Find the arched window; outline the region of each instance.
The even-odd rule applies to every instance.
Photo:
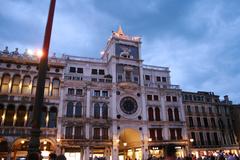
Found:
[[[69,117],[73,117],[73,102],[68,102],[67,105],[67,111],[66,116]]]
[[[180,121],[179,116],[179,112],[177,108],[174,109],[175,121]]]
[[[12,84],[11,93],[18,93],[19,92],[19,88],[20,82],[21,79],[19,75],[14,75],[13,77]]]
[[[52,96],[59,96],[59,92],[60,82],[58,79],[53,79],[52,86]]]
[[[30,94],[31,88],[30,90],[31,77],[30,76],[26,76],[23,78],[22,89],[22,94]]]
[[[100,118],[100,105],[97,103],[95,103],[94,106],[94,118]]]
[[[13,126],[13,120],[15,112],[15,106],[13,105],[9,105],[8,104],[6,113],[5,118],[4,125],[7,126]]]
[[[32,85],[32,95],[35,95],[37,86],[37,77],[34,77]]]
[[[155,113],[156,121],[160,121],[160,110],[157,106],[155,109]]]
[[[17,111],[17,115],[16,124],[14,125],[21,127],[19,126],[23,127],[24,126],[24,122],[25,118],[24,120],[26,112],[26,107],[24,106],[19,106],[18,110]]]
[[[32,126],[31,125],[31,123],[33,115],[33,106],[30,106],[28,110],[27,124],[28,127]]]
[[[102,118],[107,119],[108,117],[108,108],[107,104],[104,103],[102,107]]]
[[[42,110],[41,123],[41,127],[46,127],[46,123],[47,113],[47,107],[43,107]]]
[[[8,74],[4,74],[2,78],[1,91],[3,93],[8,93],[10,79],[10,75]]]
[[[47,78],[45,81],[44,95],[44,96],[48,96],[49,94],[50,83],[50,79]]]
[[[149,107],[151,108],[148,108],[148,115],[149,121],[154,121],[153,108]]]
[[[51,107],[50,109],[49,118],[48,127],[51,128],[56,128],[57,122],[57,108],[55,107]]]
[[[4,105],[2,104],[0,104],[0,125],[2,123],[2,119],[4,112]]]
[[[173,113],[171,108],[169,108],[168,111],[168,115],[169,121],[173,121]]]
[[[82,117],[82,106],[81,102],[77,102],[75,108],[75,117]]]

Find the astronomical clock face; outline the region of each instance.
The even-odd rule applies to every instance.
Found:
[[[122,99],[120,103],[120,107],[122,111],[126,114],[131,115],[129,114],[134,114],[137,110],[138,108],[137,103],[133,98],[129,97],[126,97]]]

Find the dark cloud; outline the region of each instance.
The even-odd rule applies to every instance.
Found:
[[[227,2],[223,0],[204,0],[200,1],[194,0],[187,0],[183,1],[177,0],[160,1],[152,0],[122,0],[118,1],[108,0],[72,0],[64,1],[58,0],[56,8],[51,45],[51,52],[56,52],[60,55],[64,53],[82,56],[98,57],[112,31],[117,29],[118,25],[121,25],[126,33],[132,35],[139,35],[143,37],[142,54],[146,64],[153,64],[165,66],[169,66],[171,69],[172,82],[176,84],[180,84],[183,89],[194,91],[200,90],[213,91],[221,95],[228,94],[233,98],[235,102],[240,102],[240,72],[238,68],[240,47],[240,11],[238,8],[240,4],[239,0],[234,0]],[[12,49],[18,47],[23,50],[26,48],[40,48],[42,43],[43,36],[49,4],[49,0],[38,1],[34,0],[9,0],[1,2],[0,19],[0,47],[7,45]]]

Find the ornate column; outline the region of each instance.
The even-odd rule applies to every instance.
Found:
[[[91,98],[91,91],[89,87],[87,85],[87,99],[86,112],[86,118],[90,118],[90,109],[91,107],[90,108],[91,102],[90,104],[91,100],[90,102]]]
[[[27,106],[26,107],[26,112],[24,118],[24,127],[28,126],[27,125],[27,119],[31,117],[28,117],[29,109],[31,107]]]
[[[118,153],[119,139],[117,131],[117,126],[116,122],[114,122],[112,127],[113,139],[112,154],[112,159],[114,160],[118,160]]]
[[[90,152],[89,147],[88,146],[84,148],[84,156],[83,154],[84,160],[89,160]]]
[[[163,94],[160,94],[160,98],[161,102],[160,101],[161,105],[162,113],[163,121],[167,121],[166,110],[165,102],[165,98]]]
[[[20,75],[20,80],[18,93],[21,94],[23,81],[23,77],[24,76]]]
[[[147,160],[149,155],[148,146],[149,145],[148,142],[148,137],[149,139],[148,134],[148,128],[147,127],[143,127],[143,131],[141,132],[143,132],[142,137],[142,148],[141,146],[142,152],[142,156],[143,160]]]
[[[111,114],[112,119],[116,119],[117,114],[116,107],[117,109],[116,98],[116,86],[114,85],[112,89],[111,105],[112,107],[111,106],[112,116]]]

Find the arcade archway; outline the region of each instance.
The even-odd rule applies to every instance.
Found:
[[[119,139],[119,160],[131,160],[129,159],[138,160],[142,160],[142,139],[141,133],[137,130],[130,128],[125,128],[120,132]]]

